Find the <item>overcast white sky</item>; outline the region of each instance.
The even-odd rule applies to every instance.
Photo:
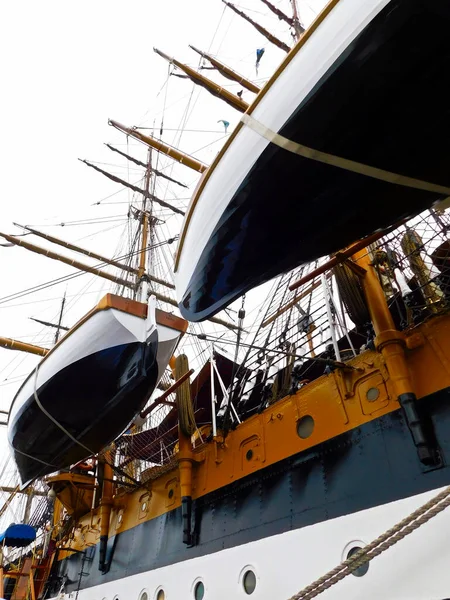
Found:
[[[0,9],[0,35],[1,75],[0,113],[2,117],[1,160],[0,232],[18,233],[11,223],[32,224],[46,232],[108,255],[115,253],[124,227],[129,193],[76,161],[80,157],[108,165],[104,167],[135,184],[143,174],[102,146],[107,141],[142,159],[146,156],[144,146],[130,141],[106,124],[109,117],[129,125],[159,126],[164,118],[164,140],[192,153],[205,162],[210,162],[224,141],[223,132],[218,120],[227,119],[234,127],[239,117],[231,108],[186,81],[172,77],[166,86],[168,65],[152,51],[154,46],[194,66],[198,65],[198,56],[187,48],[189,43],[215,54],[223,61],[253,80],[265,81],[285,55],[226,8],[220,0],[82,0],[61,2],[56,0],[17,0],[2,3]],[[44,345],[50,344],[54,332],[30,321],[29,316],[53,321],[58,313],[60,299],[66,290],[70,303],[64,322],[70,326],[92,306],[110,285],[89,275],[18,299],[7,301],[8,295],[74,272],[72,268],[17,248],[0,248],[0,335]],[[36,363],[36,358],[0,348],[0,409],[7,409],[22,380]],[[236,0],[236,4],[286,42],[290,42],[287,26],[271,14],[260,0]],[[325,0],[299,0],[300,17],[308,25],[324,4]],[[166,159],[161,159],[160,167],[172,170],[176,177],[192,186],[197,177],[185,167],[174,166]],[[89,225],[56,226],[62,222],[99,218],[112,221]],[[267,48],[258,75],[255,70],[255,50],[261,47]],[[174,198],[181,188],[163,186],[158,195]],[[241,88],[228,81],[203,71],[235,92]],[[178,130],[189,101],[189,110],[181,142]],[[289,0],[273,0],[274,4],[288,12]],[[4,445],[5,428],[0,428],[0,453]],[[182,223],[173,217],[169,227],[176,229]],[[41,245],[47,245],[42,240],[25,238]],[[179,206],[187,205],[187,199],[178,201]],[[250,101],[252,95],[246,92],[243,97]]]

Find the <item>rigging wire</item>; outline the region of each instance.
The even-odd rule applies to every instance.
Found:
[[[15,299],[52,286],[75,278],[86,274],[88,274],[82,271],[80,272],[58,278],[45,283],[37,285],[4,297],[0,298],[0,304],[6,303],[11,299]],[[174,237],[159,243],[159,245],[170,244],[174,242],[179,236]],[[133,253],[118,257],[116,259],[126,259],[130,256],[139,254],[143,251],[139,250]],[[99,263],[93,266],[96,268],[107,266],[107,263]]]

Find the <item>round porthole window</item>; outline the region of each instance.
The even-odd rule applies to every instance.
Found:
[[[368,571],[370,562],[366,562],[353,571],[352,572],[353,576],[360,577],[364,576]],[[353,546],[348,552],[346,558],[348,559],[350,558],[358,552],[363,547],[359,546]]]
[[[380,392],[378,388],[374,387],[370,388],[369,388],[366,393],[366,397],[369,402],[373,402],[377,400],[379,398]]]
[[[249,595],[253,593],[256,587],[256,577],[255,573],[251,570],[247,570],[244,574],[242,582],[243,584],[244,591]]]
[[[159,589],[156,595],[156,600],[165,600],[165,593],[163,589]]]
[[[202,581],[198,581],[195,585],[194,590],[194,599],[197,600],[203,600],[205,593],[205,589],[204,585]]]
[[[312,433],[314,429],[314,419],[310,415],[306,415],[301,418],[297,423],[297,433],[299,437],[303,439],[307,439]]]
[[[139,600],[148,600],[148,595],[146,591],[142,591],[139,596]]]

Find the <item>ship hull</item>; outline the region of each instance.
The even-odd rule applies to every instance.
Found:
[[[150,599],[156,599],[158,590],[163,589],[167,598],[193,600],[196,582],[203,581],[205,589],[205,599],[224,600],[231,598],[254,598],[260,600],[286,600],[343,561],[352,548],[363,546],[429,500],[441,490],[431,492],[294,531],[272,536],[229,549],[131,576],[126,575],[111,582],[98,584],[89,589],[81,589],[78,595],[79,600],[113,599],[141,600],[141,594],[145,591]],[[445,514],[431,522],[400,544],[390,549],[371,563],[366,575],[356,577],[351,575],[321,595],[327,600],[448,600],[450,577],[448,570],[448,529],[450,525],[450,516]],[[243,590],[243,578],[248,569],[256,573],[256,590],[249,597]],[[151,543],[151,538],[140,538],[143,545]],[[62,598],[71,598],[68,593]]]
[[[450,5],[443,0],[340,0],[318,26],[291,52],[275,77],[262,91],[248,112],[252,118],[240,125],[201,182],[191,204],[180,241],[176,278],[177,294],[181,312],[186,319],[197,321],[210,317],[246,291],[281,273],[336,251],[356,240],[419,212],[449,194],[385,181],[381,175],[369,175],[366,166],[449,188],[450,178],[447,167],[450,153],[446,141],[450,131],[449,108],[442,91],[450,76],[446,66],[450,59],[450,50],[446,40],[450,22]],[[274,134],[325,154],[325,162],[305,157],[283,147],[284,141],[273,138]],[[329,156],[356,162],[364,166],[360,173],[327,162]]]
[[[192,598],[196,581],[204,582],[206,596],[217,600],[245,597],[242,578],[247,570],[254,570],[256,577],[256,589],[252,597],[261,599],[288,598],[341,562],[354,547],[363,547],[429,500],[450,483],[450,388],[420,400],[422,415],[434,430],[442,459],[438,468],[427,469],[419,461],[408,427],[400,410],[374,420],[307,451],[280,462],[197,500],[193,508],[194,546],[186,547],[182,541],[182,515],[180,507],[111,537],[108,544],[109,570],[103,574],[98,568],[98,547],[89,548],[86,562],[79,553],[59,562],[58,575],[66,581],[65,594],[78,592],[80,600],[127,598],[139,600],[141,592],[145,590],[149,598],[155,598],[159,589],[164,589],[167,598]],[[339,599],[442,600],[448,597],[450,578],[447,567],[447,528],[450,524],[450,512],[445,511],[372,561],[366,574],[360,577],[350,576],[325,593],[325,597]],[[85,574],[81,579],[77,576],[82,569]]]
[[[154,306],[150,305],[147,316],[132,314],[112,308],[96,311],[89,315],[64,338],[28,377],[14,399],[8,422],[8,439],[24,486],[38,477],[63,469],[97,452],[119,435],[146,403],[163,373],[180,337],[181,331],[156,323]]]

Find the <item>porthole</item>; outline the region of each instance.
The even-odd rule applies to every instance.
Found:
[[[142,591],[139,596],[139,600],[149,600],[148,595],[149,594],[145,591]]]
[[[157,592],[156,596],[156,600],[165,600],[165,593],[163,589],[161,587]]]
[[[312,433],[314,429],[314,424],[315,426],[314,419],[309,415],[304,415],[297,423],[297,433],[299,437],[303,439],[307,439]]]
[[[170,489],[168,493],[169,500],[170,498],[171,500],[174,494],[174,490],[172,489]]]
[[[205,589],[204,585],[202,581],[198,581],[195,585],[194,590],[194,599],[197,600],[203,600],[205,593]]]
[[[250,449],[246,452],[246,458],[249,462],[253,457],[253,451],[254,450]]]
[[[246,594],[251,595],[255,591],[256,585],[256,577],[255,572],[249,569],[244,574],[242,581],[243,587]]]
[[[369,402],[373,402],[377,400],[378,399],[380,394],[380,390],[376,387],[372,387],[368,389],[366,393],[366,397]]]
[[[369,568],[369,562],[367,562],[352,571],[352,574],[357,577],[361,577],[363,576],[368,572]],[[363,548],[360,546],[353,546],[347,553],[347,554],[346,558],[349,559],[359,551]]]

